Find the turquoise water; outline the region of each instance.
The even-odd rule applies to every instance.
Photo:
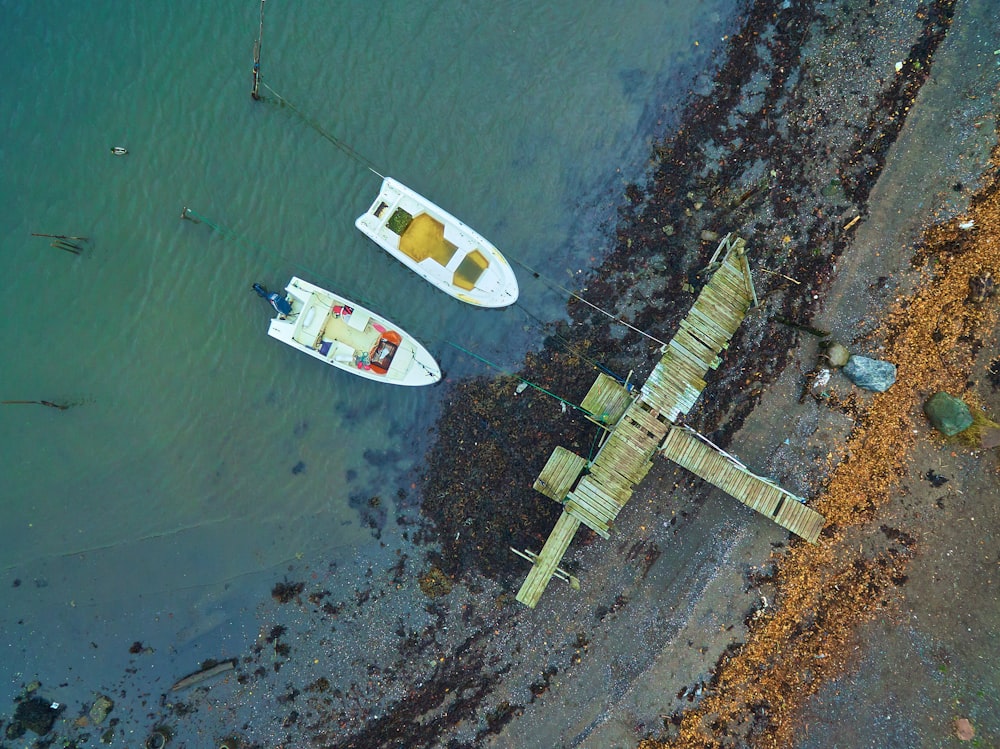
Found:
[[[379,179],[274,101],[252,102],[250,67],[260,5],[254,1],[112,3],[0,2],[4,22],[0,226],[0,292],[8,303],[0,328],[1,400],[49,400],[76,404],[66,412],[30,405],[0,405],[0,462],[4,539],[0,547],[3,653],[0,676],[10,695],[31,679],[94,686],[127,658],[132,640],[152,641],[165,658],[228,642],[233,652],[258,629],[250,611],[292,564],[337,564],[342,570],[385,553],[349,505],[349,497],[395,497],[404,473],[422,462],[407,446],[431,427],[443,389],[390,388],[336,372],[266,337],[268,309],[249,289],[254,280],[277,289],[294,273],[371,305],[426,343],[451,379],[490,370],[446,342],[453,342],[511,368],[542,336],[521,310],[476,311],[437,292],[379,250],[352,226],[378,191]],[[378,166],[463,219],[516,261],[523,309],[545,319],[563,315],[565,298],[518,266],[518,261],[567,286],[605,252],[622,187],[645,174],[651,139],[676,120],[678,102],[732,23],[733,1],[649,0],[539,4],[533,2],[341,3],[268,1],[261,66],[266,83]],[[61,252],[31,232],[90,236],[81,256]],[[232,231],[230,237],[178,218],[185,205]],[[391,512],[382,540],[390,548],[401,543]],[[111,156],[113,145],[127,145],[129,156]]]

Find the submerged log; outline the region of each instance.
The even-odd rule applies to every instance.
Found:
[[[205,681],[235,668],[236,664],[236,659],[229,659],[195,672],[184,677],[178,681],[171,687],[171,691],[177,691],[192,687]]]

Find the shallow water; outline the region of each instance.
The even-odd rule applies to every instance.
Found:
[[[46,400],[75,404],[66,412],[34,405],[0,405],[0,472],[4,536],[0,557],[4,646],[0,680],[11,697],[32,678],[94,689],[124,662],[133,639],[154,643],[164,660],[237,651],[258,625],[246,614],[296,560],[350,568],[401,544],[392,511],[379,541],[348,502],[378,496],[389,507],[422,455],[409,449],[431,426],[442,389],[390,388],[334,372],[266,337],[268,309],[249,289],[254,280],[277,289],[293,274],[329,286],[385,314],[429,346],[450,378],[492,371],[450,343],[511,368],[542,334],[523,312],[548,320],[564,314],[565,292],[606,248],[622,186],[643,176],[651,138],[676,120],[678,102],[733,22],[734,2],[634,1],[623,14],[618,3],[337,3],[267,3],[262,58],[264,81],[385,173],[417,189],[488,237],[513,261],[521,283],[521,310],[475,311],[430,288],[352,227],[378,190],[379,177],[334,147],[265,90],[265,102],[250,100],[250,65],[260,6],[252,1],[69,4],[40,0],[0,3],[5,20],[3,111],[0,290],[9,305],[0,333],[3,400]],[[80,256],[59,251],[31,232],[90,236]],[[178,219],[186,205],[228,231]],[[110,155],[112,145],[128,146],[128,157]]]

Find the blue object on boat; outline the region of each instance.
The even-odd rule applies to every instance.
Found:
[[[265,287],[258,283],[254,283],[252,289],[260,296],[266,299],[277,312],[282,315],[287,315],[291,313],[292,309],[291,303],[284,297],[277,293],[267,291]]]

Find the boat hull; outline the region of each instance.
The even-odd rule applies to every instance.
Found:
[[[446,211],[396,180],[385,177],[379,194],[366,212],[355,221],[356,227],[387,252],[430,283],[456,299],[477,306],[493,308],[508,306],[517,300],[519,292],[516,276],[506,258],[485,238]]]
[[[385,383],[406,386],[430,385],[440,380],[441,374],[439,366],[427,349],[414,338],[390,321],[346,298],[293,276],[285,290],[292,309],[288,315],[278,315],[270,321],[268,335],[333,367],[363,378]]]

